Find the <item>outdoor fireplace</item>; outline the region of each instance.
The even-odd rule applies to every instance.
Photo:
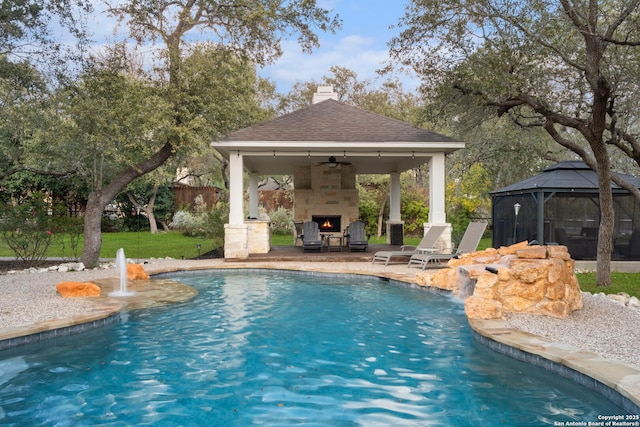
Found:
[[[318,224],[320,232],[341,232],[341,215],[312,215],[312,220]]]

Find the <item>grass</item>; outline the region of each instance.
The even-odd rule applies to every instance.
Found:
[[[159,258],[168,257],[179,259],[183,257],[186,259],[198,257],[199,253],[197,245],[200,245],[200,255],[214,249],[210,239],[197,238],[184,236],[177,232],[166,232],[155,234],[148,232],[120,232],[118,233],[102,233],[102,239],[101,258],[114,258],[118,248],[123,248],[126,256],[133,259],[138,258]],[[46,253],[46,257],[58,257],[72,259],[77,258],[72,250],[70,242],[67,238],[63,240],[55,238]],[[15,257],[14,253],[0,239],[0,257]],[[81,237],[78,247],[77,257],[81,252],[83,241]]]
[[[132,259],[141,258],[158,258],[169,257],[177,259],[186,258],[184,259],[196,258],[199,254],[203,254],[214,249],[211,240],[202,238],[188,237],[176,232],[166,232],[155,234],[147,232],[122,232],[118,233],[102,233],[103,241],[100,258],[114,258],[118,248],[124,248],[126,256]],[[595,286],[595,273],[579,273],[577,276],[582,290],[593,293],[603,292],[607,294],[614,294],[623,292],[640,298],[640,273],[612,273],[612,286],[607,288]],[[47,253],[47,257],[57,257],[71,259],[75,258],[69,241],[54,240]],[[285,246],[293,244],[293,237],[289,235],[272,235],[272,246]],[[0,257],[15,257],[14,253],[0,239]],[[370,244],[386,244],[386,236],[379,237],[371,236]],[[483,250],[491,246],[491,238],[483,238],[477,249]],[[418,245],[420,238],[405,237],[404,244],[411,245]],[[78,250],[78,257],[82,246],[81,239]]]
[[[624,273],[612,272],[611,277],[612,285],[609,287],[600,287],[596,286],[596,276],[595,271],[591,273],[580,273],[576,274],[579,282],[581,290],[592,293],[598,293],[602,292],[606,294],[616,294],[622,292],[640,298],[640,273]]]
[[[286,235],[272,235],[272,246],[288,246],[293,244],[293,236],[288,234]],[[371,236],[369,240],[369,244],[386,244],[386,236],[380,236],[382,237]],[[420,242],[421,238],[419,237],[405,237],[403,243],[406,245],[416,245]],[[478,247],[479,250],[483,250],[491,246],[491,238],[483,238]]]

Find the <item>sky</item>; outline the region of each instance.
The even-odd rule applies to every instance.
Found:
[[[387,44],[398,31],[388,29],[392,25],[396,25],[404,13],[405,0],[318,0],[319,6],[338,14],[342,22],[342,29],[333,34],[318,32],[320,48],[314,50],[312,54],[303,53],[296,40],[283,40],[282,44],[284,55],[273,64],[258,71],[260,75],[274,81],[279,92],[284,93],[288,92],[296,81],[306,82],[312,80],[320,81],[321,77],[330,75],[329,68],[333,66],[342,66],[355,71],[360,80],[371,80],[374,84],[383,82],[376,73],[388,57],[388,48]],[[109,39],[114,23],[104,15],[98,12],[90,19],[95,41]],[[399,76],[406,90],[413,90],[419,83],[415,77]],[[99,5],[102,1],[96,1],[96,9],[102,9]]]
[[[392,25],[397,25],[398,21],[404,14],[405,0],[319,0],[319,5],[338,14],[342,20],[342,29],[335,34],[319,33],[320,48],[315,50],[310,54],[303,53],[295,40],[283,42],[284,54],[274,65],[265,68],[259,73],[264,77],[268,77],[276,83],[279,91],[287,92],[296,81],[320,80],[324,76],[329,75],[330,66],[342,66],[355,71],[359,78],[376,82],[380,80],[376,72],[388,58],[388,48],[387,44],[398,31],[388,29]],[[406,89],[413,89],[419,85],[415,77],[402,77],[402,82]]]

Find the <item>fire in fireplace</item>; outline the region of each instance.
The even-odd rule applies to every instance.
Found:
[[[341,215],[312,215],[312,220],[318,224],[320,232],[341,232]]]

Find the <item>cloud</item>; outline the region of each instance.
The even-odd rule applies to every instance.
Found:
[[[376,72],[388,58],[388,50],[377,48],[374,37],[365,37],[358,35],[351,35],[333,40],[320,40],[321,48],[311,54],[304,54],[294,41],[283,41],[283,56],[274,64],[264,68],[260,73],[263,77],[268,77],[276,83],[280,92],[287,92],[293,84],[298,81],[304,82],[312,80],[318,80],[329,74],[329,68],[333,66],[340,66],[348,68],[356,72],[360,79],[374,80],[378,77]]]

